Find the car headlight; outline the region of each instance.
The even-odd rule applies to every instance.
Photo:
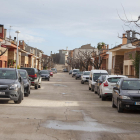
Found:
[[[24,87],[28,86],[28,83],[26,83],[25,82]]]
[[[121,99],[130,99],[130,97],[126,96],[120,96]]]
[[[18,89],[18,85],[16,84],[12,84],[14,85],[11,85],[9,89],[12,90],[17,90]]]

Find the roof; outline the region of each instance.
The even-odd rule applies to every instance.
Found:
[[[91,73],[109,73],[105,70],[91,70]]]
[[[110,77],[126,77],[128,76],[120,75],[107,75],[105,76],[109,78]]]
[[[122,80],[140,80],[139,78],[125,78]]]

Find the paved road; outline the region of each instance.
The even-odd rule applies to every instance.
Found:
[[[116,109],[111,108],[111,101],[101,101],[97,95],[92,92],[88,90],[88,85],[81,85],[79,80],[76,80],[70,76],[66,73],[58,73],[49,81],[42,82],[42,88],[37,90],[32,89],[30,97],[25,97],[23,102],[19,105],[14,104],[12,101],[7,104],[2,102],[0,105],[0,140],[121,140],[140,140],[140,112],[128,111],[124,113],[118,113]]]

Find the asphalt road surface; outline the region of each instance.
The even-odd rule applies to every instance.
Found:
[[[111,101],[102,101],[94,92],[88,91],[88,84],[81,85],[80,80],[76,80],[66,73],[59,73],[54,75],[49,81],[43,81],[41,89],[36,90],[32,88],[30,97],[25,97],[22,103],[18,105],[10,101],[8,103],[2,102],[0,104],[0,140],[122,140],[140,140],[140,111],[126,111],[123,113],[118,113],[117,110],[111,107]]]

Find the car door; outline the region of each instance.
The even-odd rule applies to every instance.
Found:
[[[19,72],[18,73],[18,82],[20,87],[20,91],[21,91],[23,95],[24,93],[24,85],[23,80]],[[19,80],[20,78],[21,80],[22,81]]]

